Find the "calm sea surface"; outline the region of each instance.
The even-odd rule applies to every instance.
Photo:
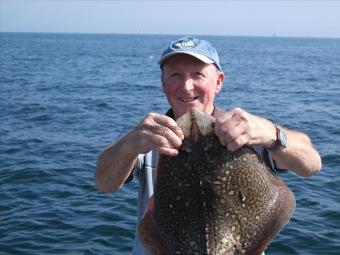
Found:
[[[159,82],[160,71],[157,62],[161,52],[175,36],[113,35],[0,33],[0,250],[0,254],[130,254],[135,239],[137,184],[136,179],[114,194],[103,194],[94,187],[93,177],[97,155],[104,146],[116,140],[118,136],[137,123],[150,111],[164,113],[168,107]],[[241,107],[252,113],[262,115],[290,128],[296,128],[309,134],[322,157],[323,167],[322,172],[310,178],[301,178],[290,172],[280,175],[296,194],[297,207],[293,217],[287,226],[272,243],[266,254],[340,254],[340,39],[316,39],[248,37],[207,37],[219,51],[222,65],[227,77],[222,91],[217,98],[217,104],[224,108]]]

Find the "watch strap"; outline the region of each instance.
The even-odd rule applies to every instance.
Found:
[[[273,151],[277,150],[281,150],[285,149],[287,144],[287,140],[286,135],[282,127],[277,124],[273,123],[276,129],[276,139],[277,137],[275,144],[271,147],[266,149]]]

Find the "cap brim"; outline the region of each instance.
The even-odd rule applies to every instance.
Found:
[[[159,64],[162,66],[164,63],[166,61],[171,57],[178,54],[184,54],[192,56],[207,64],[213,64],[214,62],[214,61],[207,57],[201,54],[200,54],[193,52],[179,51],[175,51],[177,52],[172,52],[163,56],[159,61]]]

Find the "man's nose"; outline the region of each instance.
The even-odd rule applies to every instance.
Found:
[[[193,90],[194,88],[194,82],[192,78],[190,77],[185,77],[185,79],[183,81],[183,90]]]

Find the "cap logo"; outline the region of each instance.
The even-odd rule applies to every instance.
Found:
[[[172,44],[172,48],[180,49],[183,48],[192,48],[196,46],[199,42],[199,40],[195,38],[184,38],[186,39],[182,39],[177,41]]]

